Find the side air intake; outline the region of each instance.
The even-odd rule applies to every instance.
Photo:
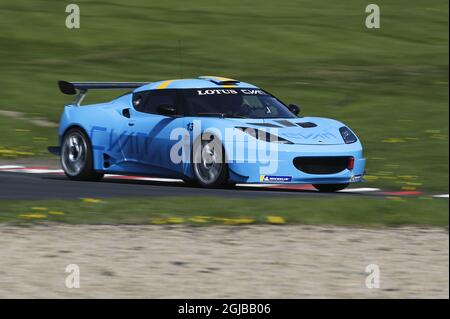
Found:
[[[310,122],[300,122],[295,124],[297,124],[297,125],[302,127],[305,128],[310,128],[317,127],[317,124]]]

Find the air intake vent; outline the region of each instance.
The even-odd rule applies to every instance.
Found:
[[[293,161],[294,166],[299,170],[306,173],[311,174],[335,174],[340,172],[348,168],[350,163],[353,158],[348,156],[339,156],[337,157],[296,157]]]
[[[296,126],[295,124],[287,120],[280,120],[276,121],[276,122],[286,127],[292,127]]]
[[[281,128],[281,126],[270,123],[247,123],[247,124],[256,126],[267,127],[277,128]]]
[[[239,83],[239,81],[234,79],[227,78],[218,76],[200,76],[199,79],[208,80],[216,84],[221,85],[233,85]]]
[[[299,123],[295,123],[299,126],[300,126],[304,128],[308,128],[317,127],[317,124],[310,122],[301,122]]]
[[[111,166],[110,159],[111,159],[109,155],[105,153],[103,153],[103,158],[104,166],[105,168],[109,168]]]

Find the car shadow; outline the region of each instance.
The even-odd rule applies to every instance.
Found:
[[[87,181],[73,181],[71,182],[84,183],[111,184],[124,185],[140,185],[173,188],[187,188],[193,190],[205,191],[220,190],[224,191],[255,192],[255,193],[262,192],[278,193],[293,194],[301,194],[313,196],[325,196],[329,195],[338,196],[357,196],[362,194],[348,192],[342,193],[338,192],[334,193],[329,193],[319,192],[315,190],[303,189],[292,189],[279,187],[275,187],[247,186],[225,186],[211,189],[200,187],[202,186],[189,185],[181,181],[156,181],[129,179],[111,177],[107,177],[99,181],[95,181],[91,182]],[[67,181],[69,180],[65,175],[48,175],[46,176],[41,176],[41,178],[54,180]]]

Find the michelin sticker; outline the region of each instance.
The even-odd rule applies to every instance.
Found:
[[[260,177],[260,181],[263,182],[291,182],[292,178],[292,176],[275,176],[265,175],[261,175]]]

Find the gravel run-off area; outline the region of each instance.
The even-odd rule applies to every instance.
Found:
[[[270,298],[449,298],[449,229],[408,227],[373,229],[292,225],[218,226],[204,227],[182,226],[106,226],[53,224],[25,227],[0,225],[0,298],[7,298]],[[77,264],[80,270],[80,288],[66,289],[66,266],[70,264]],[[380,272],[380,288],[366,288],[366,267],[370,264],[378,265]]]

